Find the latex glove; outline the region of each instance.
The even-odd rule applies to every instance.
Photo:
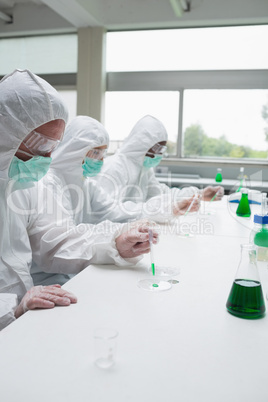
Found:
[[[208,186],[202,190],[202,199],[205,201],[211,201],[211,200],[216,193],[218,193],[214,200],[215,201],[220,201],[222,198],[224,194],[224,189],[222,186],[218,186],[212,187],[213,186]]]
[[[115,239],[116,247],[119,253],[122,258],[132,258],[150,252],[150,248],[149,237],[148,231],[151,225],[140,225],[135,227],[123,233]],[[153,236],[153,242],[155,245],[158,241],[158,234],[156,230],[152,226]]]
[[[173,215],[177,216],[180,215],[184,215],[188,210],[191,205],[191,210],[190,208],[189,212],[195,212],[199,210],[200,204],[201,195],[197,194],[199,195],[194,195],[190,198],[185,199],[181,201],[176,202],[173,207]]]
[[[63,289],[62,289],[60,285],[51,285],[49,286],[37,286],[33,287],[27,292],[23,298],[15,311],[15,317],[18,318],[28,310],[32,310],[38,308],[52,308],[56,305],[67,306],[71,304],[77,302],[77,298],[71,293]]]

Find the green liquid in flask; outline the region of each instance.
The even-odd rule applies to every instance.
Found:
[[[248,195],[246,194],[242,194],[241,199],[239,203],[238,207],[236,211],[236,215],[242,217],[250,217],[251,213],[251,212],[248,199]]]
[[[216,182],[222,182],[222,174],[221,173],[217,173],[215,179]]]
[[[268,247],[268,230],[263,228],[259,231],[259,232],[255,234],[254,239],[254,244],[261,247]]]
[[[233,284],[226,304],[227,310],[232,314],[242,318],[246,318],[250,319],[259,318],[263,316],[265,312],[265,305],[261,285],[259,281],[240,279],[236,279]]]

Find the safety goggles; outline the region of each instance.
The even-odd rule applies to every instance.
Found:
[[[61,141],[62,140],[58,140],[50,138],[34,130],[22,141],[23,146],[24,144],[28,150],[34,155],[45,155],[50,153],[55,150]]]
[[[166,154],[167,146],[157,143],[152,147],[150,148],[146,154],[148,156],[154,157],[156,155],[162,155],[164,156]]]
[[[88,157],[92,159],[101,160],[105,157],[107,153],[107,149],[91,149],[91,151],[90,149],[86,155]]]

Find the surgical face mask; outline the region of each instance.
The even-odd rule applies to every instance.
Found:
[[[87,157],[86,156],[83,165],[82,163],[83,172],[83,176],[86,177],[93,177],[97,175],[101,170],[103,163],[103,161],[94,159]]]
[[[143,166],[146,168],[152,168],[157,166],[161,161],[163,157],[163,155],[155,155],[154,158],[152,158],[147,156],[146,155],[144,159]]]
[[[8,174],[10,178],[23,183],[30,182],[34,182],[39,180],[44,177],[48,170],[51,162],[52,158],[48,157],[38,156],[34,156],[27,161],[23,161],[15,156],[14,156],[10,165]]]

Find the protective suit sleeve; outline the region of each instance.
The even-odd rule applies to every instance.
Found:
[[[50,228],[42,237],[40,243],[40,253],[39,262],[45,272],[52,272],[70,274],[77,273],[90,264],[114,264],[120,266],[128,266],[135,265],[142,257],[138,257],[129,259],[123,259],[119,254],[115,244],[116,237],[120,235],[122,228],[120,224],[114,224],[108,221],[105,221],[97,225],[83,224],[69,227],[62,225],[59,227]]]
[[[185,198],[189,198],[193,196],[194,194],[199,193],[199,189],[197,187],[189,186],[181,188],[174,187],[172,188],[168,186],[165,184],[159,182],[155,176],[153,169],[150,169],[147,174],[148,174],[148,183],[149,183],[148,187],[147,200],[153,197],[158,196],[161,194],[167,194],[172,193],[172,197],[175,201],[175,199],[179,200]]]
[[[15,310],[18,304],[17,295],[14,294],[0,293],[0,330],[1,330],[7,326],[12,322],[15,320]]]
[[[109,220],[115,222],[126,222],[130,220],[139,219],[144,218],[143,207],[143,202],[137,203],[130,201],[121,202],[118,198],[112,198],[108,192],[104,191],[104,189],[98,185],[96,180],[85,180],[83,191],[84,189],[84,199],[83,218],[83,222],[90,223],[96,223],[100,222],[104,220]]]
[[[34,219],[29,221],[28,232],[32,248],[33,259],[37,265],[39,265],[43,271],[48,272],[70,274],[76,274],[90,264],[115,264],[120,266],[133,265],[139,261],[140,257],[135,258],[128,260],[121,258],[115,245],[115,239],[124,229],[124,225],[106,221],[97,225],[83,224],[75,225],[72,216],[70,202],[68,196],[68,192],[62,193],[60,187],[55,186],[56,181],[51,180],[44,183],[42,181],[38,182],[38,187],[32,197],[37,196],[36,206],[37,212]]]

